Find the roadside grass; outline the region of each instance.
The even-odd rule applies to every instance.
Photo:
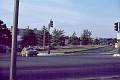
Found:
[[[115,54],[118,52],[117,49],[115,49],[113,50],[109,52]]]
[[[85,50],[93,49],[103,47],[105,47],[105,45],[81,45],[77,46],[71,45],[70,46],[66,46],[62,47],[61,46],[55,50],[51,50],[52,53],[68,53],[79,52]],[[45,53],[48,51],[41,51],[42,53],[46,52]]]

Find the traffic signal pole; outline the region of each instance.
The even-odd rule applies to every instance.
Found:
[[[117,34],[118,32],[117,37],[118,49],[118,51],[117,49],[119,56],[120,54],[120,37],[119,39],[120,35],[120,22],[118,22],[118,30]]]
[[[117,23],[114,23],[115,30],[117,33],[117,43],[114,45],[117,45],[117,53],[112,56],[120,56],[120,22],[115,22]]]
[[[49,32],[48,37],[48,54],[50,54],[50,25],[48,23],[48,34]]]
[[[49,31],[48,38],[48,54],[50,54],[50,27],[53,27],[53,22],[51,18],[49,25],[48,23],[48,33]]]
[[[45,26],[43,26],[43,48],[45,51],[45,36],[46,38],[45,32],[46,34],[45,30]]]
[[[13,22],[12,35],[12,42],[11,55],[10,69],[10,80],[16,80],[16,59],[17,55],[16,57],[17,53],[17,35],[18,21],[19,7],[19,0],[14,0],[14,9]]]

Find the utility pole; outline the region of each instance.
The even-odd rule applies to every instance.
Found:
[[[18,21],[19,7],[19,0],[14,0],[14,9],[13,22],[12,35],[12,42],[11,55],[10,69],[10,80],[16,80],[16,59],[17,55],[16,57],[17,51],[17,35]]]
[[[45,30],[45,26],[43,26],[43,48],[45,51],[45,36],[46,38],[45,32],[46,34]]]

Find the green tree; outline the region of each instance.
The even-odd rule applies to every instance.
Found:
[[[36,36],[38,36],[32,31],[34,30],[27,30],[22,38],[22,41],[23,47],[30,46],[36,46],[38,44],[38,40]]]
[[[84,29],[86,30],[83,30],[83,32],[81,36],[83,46],[84,45],[88,45],[91,41],[92,38],[91,37],[92,34],[91,31],[88,30],[88,29]]]
[[[11,46],[12,36],[10,31],[7,27],[5,23],[4,25],[4,22],[0,20],[0,45],[4,45]]]
[[[74,31],[73,33],[69,40],[70,44],[75,45],[79,45],[80,43],[80,37],[79,39]]]
[[[64,30],[54,29],[52,33],[52,41],[55,46],[62,45],[60,44],[63,37],[64,37],[64,32],[65,34]]]
[[[38,43],[40,46],[43,46],[43,42],[44,38],[43,38],[45,35],[45,44],[47,47],[48,43],[48,38],[49,34],[48,30],[44,25],[43,27],[39,32],[37,35]]]

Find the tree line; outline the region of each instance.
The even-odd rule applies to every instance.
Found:
[[[11,32],[7,27],[5,23],[1,20],[0,21],[0,45],[5,44],[3,45],[11,46],[12,37]]]
[[[65,31],[60,29],[54,29],[51,34],[49,32],[47,27],[46,29],[45,25],[41,30],[38,30],[26,29],[23,35],[22,36],[22,41],[18,43],[23,46],[21,47],[30,46],[48,46],[49,42],[52,46],[58,46],[73,45],[89,45],[93,44],[98,45],[100,44],[100,40],[99,39],[95,39],[90,36],[92,36],[92,32],[87,29],[83,30],[82,34],[80,34],[82,35],[78,37],[76,33],[74,31],[73,34],[71,36],[67,36],[65,35]],[[11,32],[7,27],[1,19],[0,21],[0,45],[5,44],[3,45],[11,46],[11,40],[12,42],[11,38],[12,40]],[[107,40],[112,43],[112,42],[116,40],[111,39]],[[19,31],[19,29],[17,30]],[[19,32],[18,33],[19,36]]]
[[[26,30],[26,32],[24,32],[24,34],[22,38],[22,42],[20,42],[24,45],[22,46],[27,46],[32,45],[30,46],[36,45],[43,46],[44,42],[46,47],[49,43],[54,46],[61,46],[70,45],[68,44],[73,45],[78,45],[83,44],[81,45],[86,45],[90,44],[92,38],[91,37],[92,34],[91,31],[87,30],[87,29],[83,31],[82,35],[80,36],[82,37],[78,37],[75,32],[70,36],[66,36],[65,33],[65,31],[60,29],[54,29],[51,34],[49,33],[47,28],[45,27],[44,27],[40,30],[38,30],[40,31],[36,33],[34,30],[30,29]],[[50,37],[49,39],[48,41],[48,37]]]

